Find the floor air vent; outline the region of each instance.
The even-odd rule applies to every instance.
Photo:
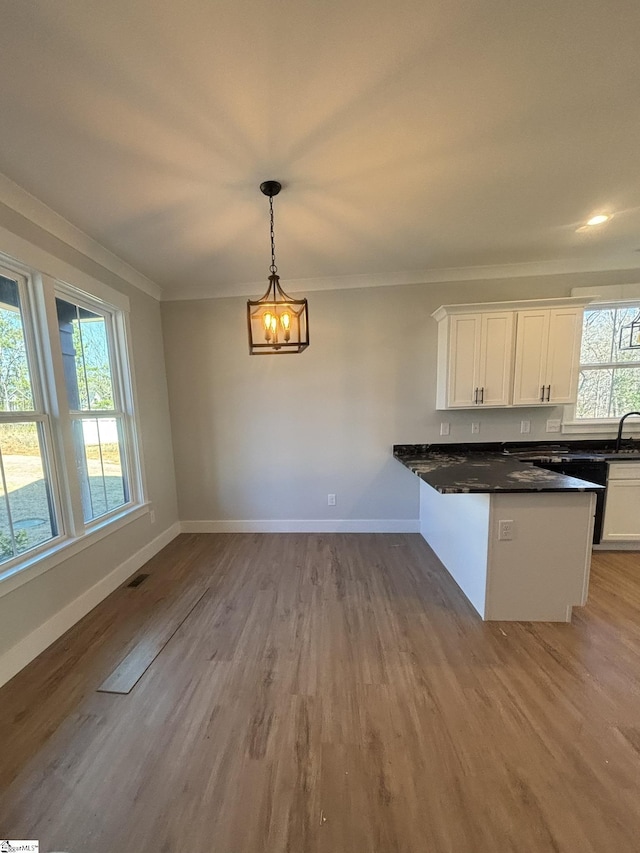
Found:
[[[140,573],[126,586],[130,587],[135,588],[141,585],[149,576],[149,574]]]

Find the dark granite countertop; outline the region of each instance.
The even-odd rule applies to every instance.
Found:
[[[566,445],[478,444],[461,445],[394,445],[394,457],[424,481],[442,494],[468,493],[525,492],[601,491],[604,486],[534,466],[533,461],[554,462],[577,460],[634,459],[640,460],[640,453],[614,455],[608,448],[577,447],[574,454]],[[577,442],[575,444],[605,444],[605,442]]]
[[[484,442],[394,445],[394,451],[417,454],[438,452],[451,453],[491,452],[504,454],[522,459],[551,462],[578,461],[627,461],[640,460],[640,441],[625,440],[619,453],[615,453],[615,441],[610,439],[604,440],[590,440],[535,442]]]

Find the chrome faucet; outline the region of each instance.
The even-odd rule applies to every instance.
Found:
[[[620,451],[622,436],[624,422],[628,417],[633,415],[640,416],[640,412],[634,411],[627,413],[620,419],[615,447],[615,453],[619,453]]]

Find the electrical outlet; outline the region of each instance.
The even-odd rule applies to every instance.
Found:
[[[561,423],[562,423],[560,419],[548,419],[546,422],[546,433],[555,433],[561,431]]]
[[[440,427],[440,435],[443,436],[448,436],[450,433],[450,423],[448,422],[441,422]]]
[[[471,433],[474,434],[479,434],[480,432],[480,423],[478,422],[472,422],[471,425]]]
[[[523,434],[529,434],[531,429],[531,424],[530,420],[522,420],[520,424],[520,433]]]
[[[328,494],[328,506],[336,506],[336,495],[334,494]]]
[[[155,511],[154,509],[150,509],[149,515],[150,517],[150,522],[152,525],[155,524]]]
[[[502,541],[512,541],[515,537],[515,525],[513,520],[499,520],[498,525],[498,539]]]

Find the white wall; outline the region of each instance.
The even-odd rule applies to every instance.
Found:
[[[436,324],[430,315],[440,304],[570,295],[571,287],[593,284],[608,285],[628,280],[629,272],[572,275],[457,284],[381,287],[309,293],[311,347],[300,355],[248,356],[244,298],[162,303],[162,311],[180,515],[181,520],[211,522],[192,529],[243,529],[230,521],[253,522],[247,526],[262,530],[258,522],[281,521],[276,529],[305,529],[305,525],[285,522],[316,520],[318,529],[368,529],[404,529],[417,529],[419,481],[390,456],[393,443],[440,442],[439,421],[451,422],[450,441],[471,441],[470,420],[481,420],[480,441],[521,440],[519,425],[524,415],[531,420],[531,440],[551,438],[545,431],[546,418],[562,416],[561,408],[436,413],[435,408]],[[327,493],[337,494],[337,506],[327,507]]]
[[[76,555],[0,598],[0,684],[9,671],[26,662],[23,656],[40,651],[39,644],[50,642],[69,625],[65,623],[82,615],[82,608],[97,603],[96,596],[109,593],[107,578],[119,566],[132,573],[136,568],[134,555],[150,556],[154,549],[176,532],[177,508],[159,302],[155,298],[128,284],[125,280],[2,202],[2,185],[0,185],[0,251],[17,257],[15,248],[24,241],[25,250],[45,253],[129,296],[134,373],[137,384],[142,447],[147,481],[147,496],[155,509],[155,523],[146,515],[132,522]],[[54,217],[46,208],[42,212],[44,219]],[[34,209],[39,206],[34,200],[29,200]]]

